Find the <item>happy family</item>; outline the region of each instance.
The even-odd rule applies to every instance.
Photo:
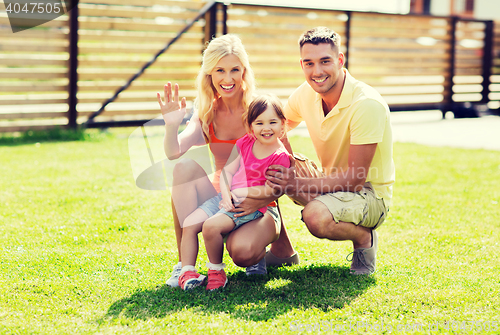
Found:
[[[392,135],[388,105],[374,88],[353,78],[345,67],[345,56],[340,50],[340,35],[325,27],[317,27],[302,34],[299,39],[300,63],[306,81],[292,93],[284,107],[275,95],[255,96],[255,78],[243,45],[237,36],[229,34],[213,39],[204,51],[202,65],[196,80],[197,94],[194,113],[184,130],[179,135],[179,128],[186,114],[186,98],[179,99],[179,87],[168,82],[164,88],[164,96],[157,95],[165,125],[164,150],[170,160],[179,158],[193,146],[208,145],[214,157],[216,168],[214,179],[210,180],[203,168],[192,159],[181,159],[173,170],[172,206],[179,260],[166,284],[186,290],[205,284],[208,291],[223,288],[227,283],[223,260],[224,242],[229,255],[235,264],[246,269],[246,275],[267,274],[266,267],[299,264],[299,256],[289,239],[276,199],[285,194],[302,207],[302,220],[312,235],[334,241],[352,241],[353,245],[350,273],[356,275],[375,273],[378,237],[376,230],[384,221],[390,206],[395,175],[392,146]],[[301,121],[305,122],[322,170],[300,153],[294,153],[286,135],[288,131],[298,126]],[[199,246],[198,235],[201,231],[209,260],[206,277],[195,269]]]

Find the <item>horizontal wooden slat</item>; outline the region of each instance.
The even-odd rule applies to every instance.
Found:
[[[372,66],[376,67],[380,66],[389,67],[398,67],[415,68],[438,67],[445,68],[449,68],[450,64],[446,60],[440,59],[429,58],[425,59],[416,58],[410,59],[378,59],[356,59],[349,59],[349,66],[353,67],[360,66]]]
[[[116,116],[137,115],[152,115],[159,116],[160,112],[159,108],[154,109],[126,110],[115,110],[109,111],[105,110],[99,117],[104,118],[112,116]],[[79,116],[89,116],[94,112],[79,112]]]
[[[0,37],[3,39],[27,39],[36,40],[40,39],[45,40],[62,40],[68,38],[68,35],[64,28],[59,29],[59,28],[48,29],[36,27],[13,34],[11,29],[0,29]]]
[[[58,18],[54,19],[43,24],[37,27],[44,28],[55,28],[53,27],[59,28],[66,27],[68,26],[67,17],[68,16],[64,15]],[[10,22],[8,18],[6,13],[1,13],[0,11],[0,26],[3,25],[11,27],[10,26]],[[28,21],[28,25],[32,25],[32,21]]]
[[[413,42],[388,41],[384,40],[375,41],[368,39],[355,39],[351,38],[350,47],[355,48],[386,49],[390,49],[397,45],[397,49],[400,50],[405,49],[409,51],[416,49],[421,50],[434,50],[438,49],[441,50],[448,50],[451,48],[449,44],[443,42],[439,42],[431,46],[423,45]]]
[[[113,93],[121,87],[125,82],[120,85],[114,83],[104,82],[92,82],[78,81],[78,92],[108,92]],[[161,92],[164,84],[171,80],[166,77],[164,81],[157,81],[159,83],[145,84],[139,82],[135,82],[126,90],[132,92],[142,91],[157,92]],[[193,80],[185,81],[181,81],[171,81],[174,83],[178,83],[181,89],[194,89],[194,84]]]
[[[17,44],[21,43],[21,41],[25,44],[34,44],[38,45],[44,43],[50,45],[57,45],[55,46],[67,45],[69,44],[68,39],[68,34],[47,34],[44,36],[39,37],[37,36],[30,37],[30,35],[24,36],[23,31],[14,34],[12,33],[8,36],[2,36],[2,44]],[[24,31],[30,31],[30,29]]]
[[[133,68],[138,70],[150,60],[135,61],[133,60],[79,60],[79,69],[103,67],[106,68],[117,68],[122,67]],[[178,61],[157,61],[151,66],[154,68],[187,68],[185,67],[197,68],[199,69],[200,65],[200,61],[188,61],[184,62]],[[1,60],[0,64],[2,64]]]
[[[2,43],[0,46],[0,52],[19,52],[42,53],[60,53],[68,51],[68,46],[64,46],[42,45],[33,45],[20,43],[10,44],[6,44]]]
[[[339,20],[336,16],[331,14],[317,17],[308,18],[307,15],[298,17],[294,16],[272,15],[264,15],[266,16],[243,14],[245,15],[235,15],[230,12],[228,14],[228,20],[236,20],[250,23],[255,25],[257,23],[270,26],[272,25],[276,26],[289,25],[301,25],[309,27],[318,26],[327,26],[335,31],[344,30],[345,26],[345,21]]]
[[[12,58],[0,57],[0,66],[41,66],[39,67],[48,66],[55,66],[62,67],[67,66],[69,60],[46,59],[32,59]],[[5,54],[1,56],[6,56]]]
[[[413,52],[408,52],[400,50],[398,51],[372,50],[368,50],[366,54],[364,49],[356,49],[351,51],[349,55],[349,59],[358,58],[362,59],[364,57],[386,59],[394,59],[395,61],[402,60],[408,60],[433,58],[438,59],[450,59],[450,54],[445,52],[444,50],[416,50]]]
[[[80,54],[90,54],[94,55],[99,54],[119,54],[121,53],[130,55],[132,50],[136,53],[153,55],[160,51],[164,46],[137,45],[129,44],[96,44],[92,45],[87,45],[79,46],[79,50]],[[201,54],[201,48],[198,48],[198,46],[186,45],[177,45],[167,50],[168,54],[174,54],[178,55],[180,54],[190,56],[197,54]]]
[[[105,0],[106,4],[115,5],[140,6],[146,6],[151,7],[155,5],[165,6],[172,7],[176,7],[180,9],[184,8],[187,9],[192,9],[196,10],[201,9],[205,3],[204,2],[184,1],[179,1],[157,0],[128,0],[124,1],[118,0]],[[101,0],[86,0],[80,4],[101,4],[105,1]]]
[[[256,12],[260,10],[264,10],[272,15],[285,15],[301,17],[305,16],[309,13],[313,12],[320,13],[325,13],[325,15],[330,15],[330,13],[336,15],[345,15],[345,12],[341,11],[335,11],[324,9],[295,8],[291,7],[283,7],[253,6],[238,4],[232,4],[227,8],[234,10],[242,10],[249,13]]]
[[[295,28],[271,27],[259,27],[255,26],[245,27],[240,27],[228,24],[228,32],[235,34],[241,34],[242,36],[256,34],[267,36],[273,35],[274,36],[279,36],[283,35],[284,38],[293,37],[298,41],[299,36],[303,33],[305,29],[310,29],[310,26],[307,26]]]
[[[45,112],[31,113],[26,113],[22,112],[24,113],[0,113],[0,120],[9,120],[28,119],[32,119],[53,118],[60,118],[67,117],[67,112],[52,112],[54,113],[49,112],[43,113]]]
[[[12,99],[6,100],[8,99],[2,99],[2,97],[0,94],[0,105],[24,105],[45,104],[57,104],[66,103],[69,101],[66,99],[14,99],[16,100]]]
[[[158,32],[144,32],[122,31],[118,31],[114,30],[110,31],[84,30],[80,30],[79,42],[83,43],[94,42],[110,42],[115,43],[119,42],[136,43],[144,43],[149,42],[166,44],[175,38],[178,32],[168,32],[164,33]],[[200,33],[195,33],[187,35],[185,33],[181,38],[177,40],[176,44],[200,44],[204,35]]]
[[[163,6],[151,7],[123,6],[111,5],[84,4],[79,4],[79,14],[81,17],[88,16],[94,17],[96,16],[109,17],[132,18],[140,17],[143,19],[154,19],[158,17],[168,17],[177,20],[187,20],[194,19],[198,14],[198,10],[188,10],[173,12],[171,7],[161,7]]]
[[[353,27],[351,31],[351,38],[368,38],[366,39],[373,38],[381,39],[379,38],[399,39],[417,39],[422,37],[429,38],[433,38],[437,40],[437,42],[447,42],[449,39],[449,35],[444,35],[440,33],[436,32],[426,32],[424,33],[416,31],[407,31],[393,30],[385,32],[379,32],[376,36],[372,36],[373,32],[373,28],[369,29],[361,29]]]
[[[50,71],[44,72],[40,71],[34,72],[15,72],[13,71],[9,72],[5,72],[5,69],[0,72],[0,79],[12,79],[35,80],[47,80],[56,79],[67,78],[67,72],[56,72]]]
[[[133,76],[136,72],[132,73],[114,72],[106,73],[97,71],[92,73],[79,73],[79,80],[100,80],[111,79],[115,80],[120,79],[126,80]],[[195,80],[197,73],[145,73],[140,76],[141,79],[148,80],[164,80],[167,78],[175,78],[175,80]]]
[[[171,31],[175,32],[180,31],[185,27],[185,24],[160,24],[152,20],[142,20],[138,21],[123,19],[113,19],[89,17],[84,17],[79,19],[79,25],[82,29],[107,30],[140,31]],[[197,23],[188,31],[193,32],[201,32],[203,28],[200,23]]]
[[[61,127],[61,125],[59,124],[47,125],[35,125],[37,124],[29,125],[4,125],[0,124],[0,132],[6,133],[15,132],[23,132],[31,130],[44,130],[53,129],[57,127]]]
[[[23,93],[28,92],[66,92],[69,87],[66,85],[58,84],[32,83],[22,82],[21,84],[17,83],[4,83],[0,82],[0,91],[5,93],[10,92],[19,92]]]
[[[444,75],[448,73],[443,70],[439,70],[427,69],[426,71],[422,71],[418,69],[397,70],[395,69],[389,73],[393,76],[409,76],[407,75],[416,76],[423,76]],[[356,77],[380,76],[381,77],[387,75],[387,71],[380,71],[379,69],[375,69],[372,71],[367,71],[365,68],[361,71],[354,68],[350,68],[350,72]]]
[[[376,13],[376,14],[368,12],[353,12],[352,14],[355,18],[366,21],[372,21],[377,20],[386,22],[390,21],[391,22],[417,22],[420,24],[431,21],[440,23],[450,19],[449,18],[439,17],[432,17],[407,14],[409,15],[399,15],[380,13]]]

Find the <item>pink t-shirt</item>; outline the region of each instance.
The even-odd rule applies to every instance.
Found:
[[[247,134],[235,142],[240,154],[240,166],[234,175],[232,181],[231,189],[243,188],[245,187],[260,186],[265,184],[266,180],[265,174],[269,166],[274,165],[281,165],[287,168],[291,167],[288,153],[283,144],[281,144],[281,147],[272,154],[262,159],[257,159],[254,155],[252,151],[253,146],[256,140]],[[264,207],[258,210],[264,213],[268,209]]]

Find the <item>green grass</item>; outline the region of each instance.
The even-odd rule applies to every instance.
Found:
[[[129,158],[128,139],[131,129],[112,130],[113,136],[91,136],[92,140],[59,142],[39,141],[0,146],[2,166],[0,200],[0,334],[72,334],[76,333],[129,334],[222,334],[313,333],[334,333],[335,327],[350,327],[348,332],[373,333],[383,323],[386,331],[390,325],[394,332],[429,333],[428,325],[438,323],[440,332],[446,332],[445,321],[495,321],[500,329],[500,223],[498,176],[500,172],[500,152],[429,147],[410,144],[396,144],[394,148],[397,173],[397,182],[389,218],[379,230],[378,272],[372,277],[353,277],[348,274],[349,264],[344,258],[351,250],[351,243],[320,240],[311,236],[300,220],[300,209],[284,197],[281,201],[284,219],[295,247],[300,252],[301,264],[290,268],[271,269],[267,278],[247,278],[242,269],[233,265],[227,256],[229,283],[225,291],[208,293],[201,287],[189,292],[169,288],[163,284],[177,258],[168,191],[144,191],[135,186]],[[294,150],[314,156],[311,142],[302,138],[291,138]],[[207,259],[202,243],[198,265],[204,273]],[[162,137],[160,133],[149,138],[150,143],[161,147]],[[449,323],[463,333],[473,324]],[[418,332],[418,324],[425,326]]]
[[[0,133],[0,145],[20,145],[41,142],[68,141],[84,141],[95,140],[107,135],[106,133],[99,130],[84,130],[82,127],[75,130],[67,129],[59,127],[56,127],[48,130],[31,130],[23,132],[7,133]]]

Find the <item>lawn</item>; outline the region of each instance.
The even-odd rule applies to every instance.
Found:
[[[29,140],[0,145],[2,173],[0,177],[0,334],[128,334],[193,334],[346,333],[404,333],[447,333],[500,333],[500,191],[499,186],[500,152],[429,147],[411,144],[394,144],[394,154],[397,171],[397,182],[389,218],[379,230],[378,270],[374,276],[349,276],[349,263],[344,259],[351,251],[351,243],[320,240],[311,236],[300,220],[300,209],[284,197],[281,201],[284,219],[295,247],[300,252],[301,264],[287,268],[272,268],[266,278],[247,278],[242,269],[233,265],[227,255],[229,285],[220,292],[207,292],[201,287],[187,293],[163,284],[177,258],[168,191],[148,191],[136,187],[128,148],[130,129],[112,130],[111,135],[90,136],[86,141],[36,142]],[[291,140],[294,150],[313,156],[311,141],[294,136]],[[204,273],[207,257],[202,244],[198,265]],[[162,136],[158,134],[148,138],[152,147],[161,147]]]

